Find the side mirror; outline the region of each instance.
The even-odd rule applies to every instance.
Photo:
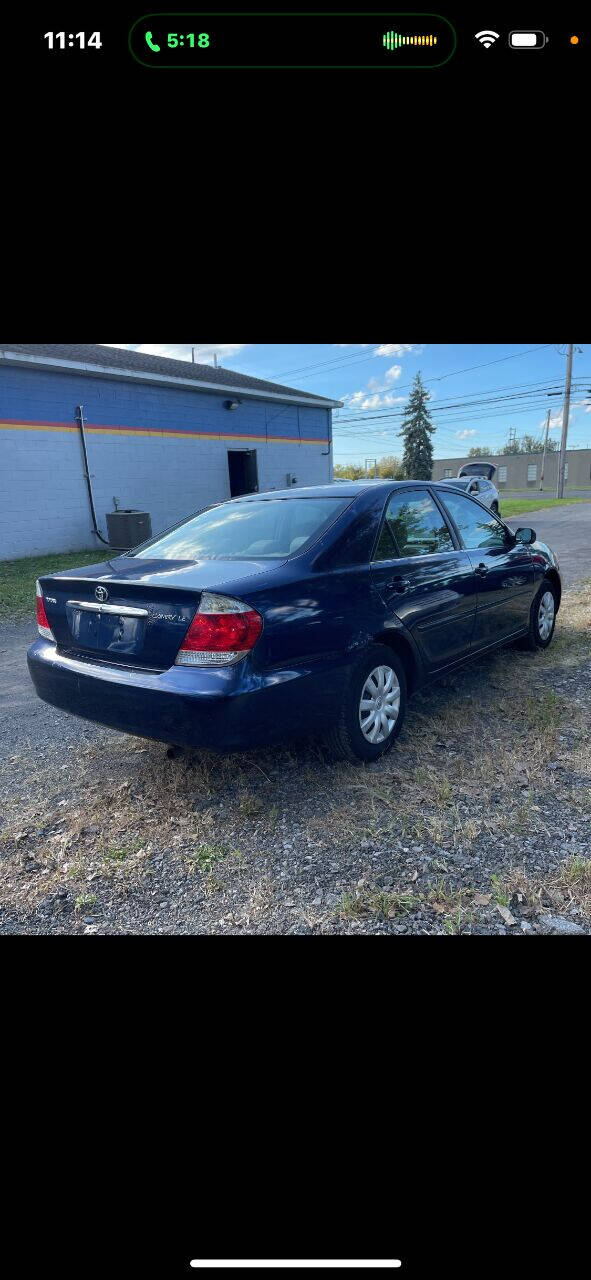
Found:
[[[530,527],[524,527],[516,530],[515,535],[516,540],[524,545],[529,545],[536,541],[536,531]]]

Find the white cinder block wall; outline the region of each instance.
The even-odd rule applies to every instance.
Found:
[[[61,372],[3,365],[0,369],[0,559],[63,551],[103,547],[93,533],[76,414],[77,405],[83,404],[89,462],[99,529],[107,537],[105,516],[117,497],[120,507],[149,511],[154,534],[205,505],[230,497],[228,449],[256,449],[260,491],[285,487],[288,473],[295,475],[299,486],[326,483],[332,479],[331,410],[244,398],[236,411],[229,412],[222,407],[227,394]]]

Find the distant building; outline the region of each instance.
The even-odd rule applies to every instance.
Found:
[[[332,409],[341,402],[228,370],[98,345],[0,344],[0,559],[96,547],[101,559],[105,550],[93,530],[79,417],[82,405],[88,462],[99,530],[106,536],[105,518],[117,498],[120,508],[149,512],[154,535],[204,506],[246,493],[303,485],[327,484],[332,478]]]
[[[492,481],[499,490],[524,491],[530,489],[539,491],[543,452],[533,454],[499,455],[488,455],[480,460],[495,464],[497,469]],[[591,449],[566,449],[565,485],[572,489],[589,488],[591,484]],[[432,476],[433,480],[456,477],[462,464],[479,461],[473,458],[434,459]],[[544,469],[544,492],[552,493],[556,488],[558,471],[559,451],[546,453]]]

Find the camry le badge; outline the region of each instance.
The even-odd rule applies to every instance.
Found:
[[[95,589],[95,597],[99,602],[103,602],[107,600],[109,595],[108,591],[105,587],[101,586],[97,586]]]

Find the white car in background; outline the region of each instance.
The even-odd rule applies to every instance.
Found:
[[[438,480],[436,483],[454,487],[463,491],[476,498],[496,514],[499,515],[499,494],[495,486],[492,482],[492,478],[496,471],[496,467],[492,464],[475,462],[464,465],[460,470],[457,477]]]

